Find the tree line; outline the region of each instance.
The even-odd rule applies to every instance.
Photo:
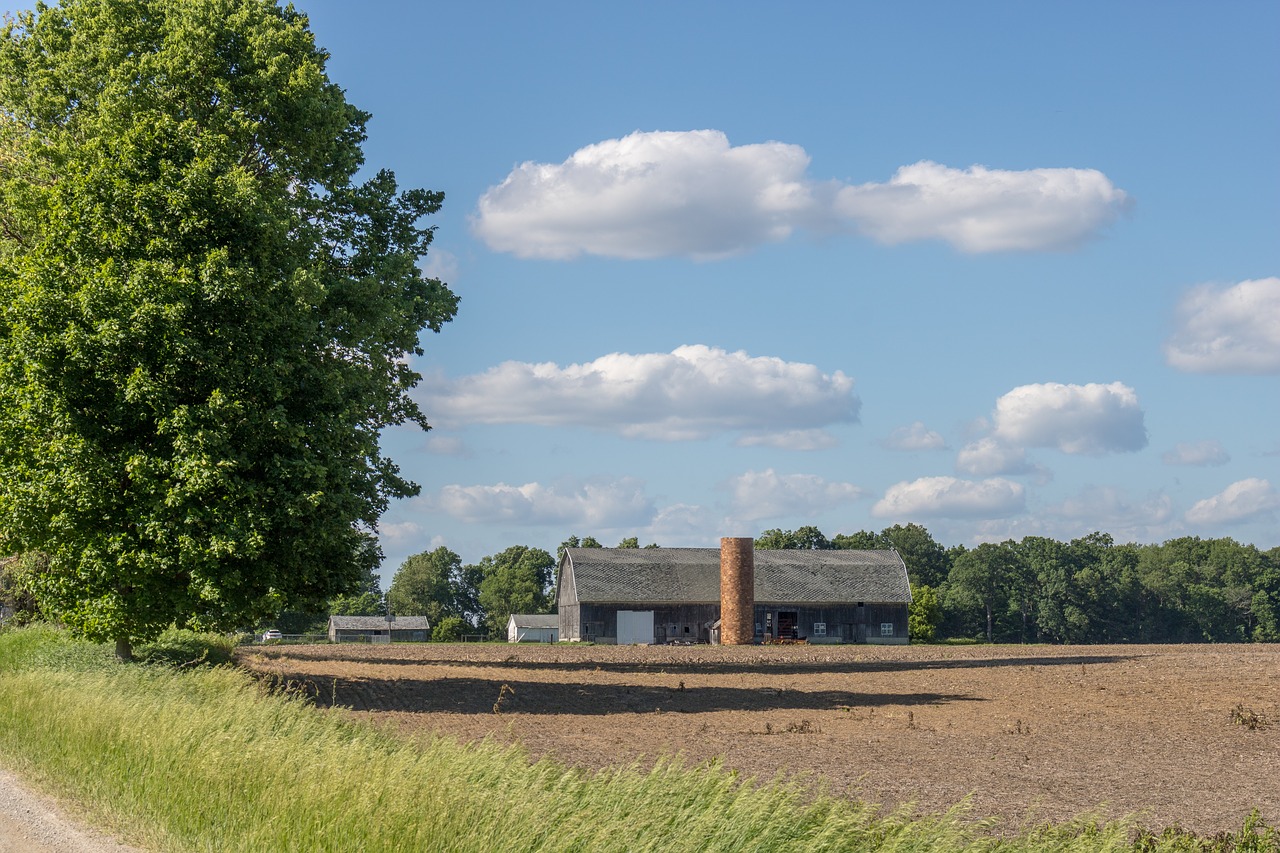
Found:
[[[961,639],[1002,643],[1101,644],[1109,643],[1280,642],[1280,547],[1265,551],[1228,539],[1184,537],[1157,544],[1116,544],[1109,534],[1095,533],[1066,542],[1031,536],[973,547],[941,545],[922,525],[909,524],[828,537],[815,527],[765,530],[756,540],[757,549],[895,549],[906,564],[913,591],[909,622],[913,639],[926,642]],[[332,614],[383,615],[388,605],[395,614],[428,616],[436,640],[456,640],[470,634],[500,640],[512,613],[554,613],[555,568],[567,547],[603,547],[596,538],[571,536],[559,545],[555,557],[539,547],[514,546],[469,565],[445,546],[409,557],[398,569],[384,599],[371,572],[364,593],[331,600]],[[617,547],[641,548],[637,538],[623,539]]]
[[[1097,532],[1066,542],[1035,536],[982,545],[943,547],[920,525],[910,524],[828,538],[815,527],[766,531],[756,540],[757,548],[896,548],[906,564],[913,591],[910,619],[913,638],[924,641],[966,638],[991,642],[1085,644],[1102,643],[1280,642],[1280,546],[1267,551],[1227,538],[1180,537],[1160,544],[1117,544],[1109,534]]]

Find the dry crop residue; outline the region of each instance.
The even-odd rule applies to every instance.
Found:
[[[810,775],[833,790],[890,808],[912,802],[922,812],[940,812],[971,794],[974,814],[1018,821],[1064,820],[1099,809],[1109,818],[1132,814],[1151,828],[1176,824],[1202,833],[1235,830],[1255,806],[1270,825],[1280,820],[1280,646],[906,647],[828,646],[743,647],[652,647],[400,644],[278,647],[241,653],[242,665],[306,685],[321,706],[336,703],[412,730],[522,744],[534,758],[548,753],[575,765],[596,768],[679,754],[689,765],[716,758],[749,776]],[[1240,709],[1263,723],[1243,726]]]

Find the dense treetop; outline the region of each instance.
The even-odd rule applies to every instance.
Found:
[[[66,0],[15,16],[0,35],[0,552],[44,552],[50,561],[34,582],[42,602],[79,632],[124,644],[172,624],[227,625],[274,613],[287,602],[321,601],[337,592],[354,591],[378,553],[365,544],[388,500],[417,492],[380,451],[379,434],[386,425],[427,422],[408,392],[420,377],[406,364],[423,328],[439,330],[456,312],[456,296],[417,269],[433,234],[418,221],[441,207],[441,193],[398,189],[390,171],[356,183],[368,115],[346,102],[301,14],[265,0]]]

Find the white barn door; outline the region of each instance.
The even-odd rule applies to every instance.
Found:
[[[617,614],[617,643],[621,645],[640,644],[652,644],[654,640],[654,611],[626,611],[620,610]]]

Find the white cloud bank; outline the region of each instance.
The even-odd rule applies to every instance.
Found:
[[[1188,522],[1194,524],[1228,524],[1241,523],[1273,516],[1280,507],[1280,494],[1267,479],[1249,478],[1231,484],[1219,494],[1197,502],[1187,512],[1185,517]]]
[[[1171,450],[1162,454],[1162,461],[1169,465],[1196,466],[1221,466],[1230,461],[1230,456],[1218,440],[1205,440],[1200,442],[1179,443]]]
[[[557,525],[595,529],[645,525],[654,518],[656,511],[652,500],[646,496],[643,483],[630,477],[613,481],[601,479],[583,483],[567,483],[545,486],[536,482],[517,486],[505,484],[464,486],[455,484],[445,486],[428,503],[456,520],[467,523],[500,523],[526,526]]]
[[[1001,518],[1021,512],[1025,505],[1025,491],[1023,485],[1001,478],[994,478],[978,481],[961,480],[953,477],[939,476],[922,478],[909,482],[901,482],[890,487],[882,499],[872,507],[871,514],[878,518]]]
[[[1188,292],[1178,304],[1175,330],[1165,347],[1166,359],[1172,367],[1186,372],[1211,373],[1268,374],[1280,373],[1280,278],[1249,280],[1227,287],[1203,285]]]
[[[550,426],[580,426],[619,433],[627,437],[673,441],[702,439],[730,431],[744,432],[744,443],[788,445],[802,449],[826,446],[818,434],[827,426],[858,421],[860,402],[853,392],[854,380],[838,370],[827,375],[813,365],[690,344],[666,353],[607,355],[588,363],[560,366],[553,363],[505,362],[485,372],[453,381],[427,377],[418,392],[435,419],[451,423],[532,424]]]
[[[770,518],[811,517],[836,506],[858,500],[866,494],[861,488],[849,483],[828,481],[816,475],[804,474],[781,475],[771,468],[763,471],[751,471],[729,480],[728,487],[732,495],[733,515],[739,520],[750,521]]]
[[[1119,382],[1107,384],[1074,385],[1055,383],[1033,384],[1015,388],[998,399],[994,416],[995,437],[1006,444],[1016,447],[1050,447],[1066,453],[1096,455],[1111,452],[1136,451],[1146,446],[1148,442],[1143,413],[1133,389]]]
[[[1058,250],[1076,247],[1113,222],[1129,201],[1124,193],[1096,170],[1064,168],[1007,171],[975,166],[963,171],[926,161],[900,168],[888,182],[856,185],[814,181],[805,175],[811,160],[801,146],[773,141],[734,147],[720,130],[637,132],[584,147],[560,164],[525,162],[480,197],[471,228],[492,249],[531,258],[568,259],[584,254],[631,259],[684,256],[700,259],[723,258],[790,237],[798,227],[818,231],[853,230],[885,243],[938,239],[966,252]]]

